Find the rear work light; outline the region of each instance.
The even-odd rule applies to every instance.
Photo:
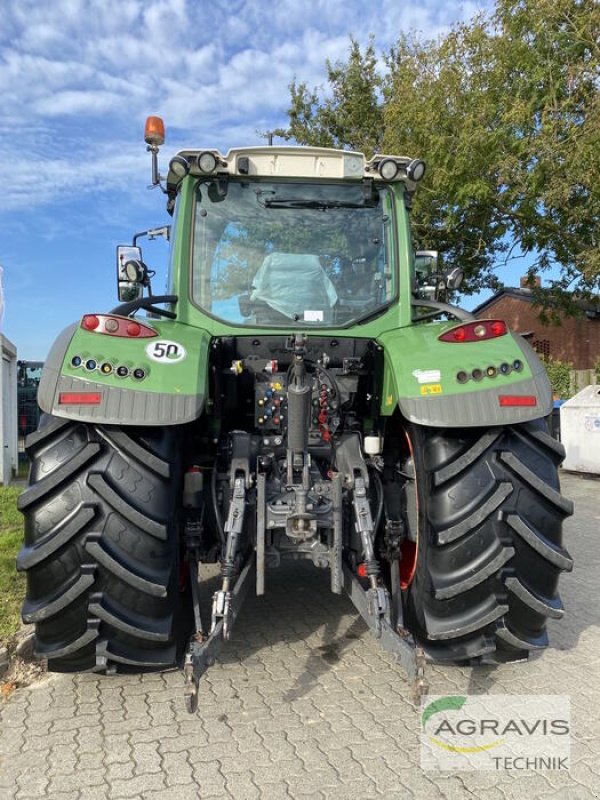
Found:
[[[498,398],[500,407],[530,407],[537,406],[537,398],[533,395],[500,395]]]
[[[87,331],[96,333],[125,338],[147,338],[159,335],[153,328],[138,321],[130,318],[117,315],[95,314],[87,314],[83,316],[81,323],[81,328]]]
[[[102,394],[98,392],[73,392],[71,393],[63,392],[59,394],[59,405],[100,405],[102,398]]]
[[[438,337],[439,341],[454,343],[472,342],[489,340],[506,334],[508,330],[505,322],[501,320],[485,320],[462,324],[447,331]]]

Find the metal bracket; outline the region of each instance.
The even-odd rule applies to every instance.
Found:
[[[243,431],[233,431],[231,434],[231,443],[230,466],[229,472],[231,482],[234,483],[237,475],[240,473],[244,474],[246,486],[251,486],[252,482],[252,473],[255,466],[256,458],[256,447],[251,435]]]
[[[257,518],[256,541],[256,594],[261,597],[265,592],[265,527],[266,521],[265,517],[266,513],[266,477],[264,473],[258,473],[256,482],[257,496]]]
[[[244,477],[240,476],[235,478],[228,517],[224,527],[227,534],[226,551],[222,567],[223,581],[221,590],[215,592],[212,606],[211,633],[213,633],[219,620],[223,620],[223,636],[225,640],[229,639],[231,627],[231,584],[236,568],[236,559],[238,554],[239,540],[242,533],[244,521],[246,494],[246,486]]]
[[[211,620],[211,634],[213,633],[219,621],[222,621],[223,640],[229,640],[231,629],[231,595],[230,591],[220,590],[214,593],[213,598]]]
[[[336,462],[338,471],[342,474],[344,480],[348,486],[354,486],[355,478],[357,471],[363,479],[367,488],[369,485],[369,479],[368,470],[363,458],[358,434],[352,433],[343,436],[336,446]]]
[[[239,476],[235,478],[231,501],[227,520],[224,527],[226,533],[239,535],[242,531],[244,517],[246,493],[246,483],[243,477]]]
[[[333,540],[329,556],[331,579],[331,592],[341,595],[343,578],[342,574],[343,526],[343,511],[342,476],[338,473],[333,476],[332,483],[333,519]]]
[[[395,629],[385,617],[379,617],[379,632],[377,622],[370,612],[368,594],[346,564],[344,568],[344,588],[357,610],[379,642],[386,651],[392,654],[404,669],[410,682],[415,702],[428,693],[428,685],[425,675],[425,655],[423,649],[417,645],[411,634],[403,628]]]
[[[187,710],[192,714],[197,708],[199,679],[213,663],[224,642],[224,620],[222,616],[216,623],[209,636],[204,640],[198,640],[194,637],[190,642],[184,665],[184,697]],[[239,614],[251,582],[250,577],[253,573],[255,560],[252,556],[247,561],[238,578],[233,589],[230,593],[228,621],[230,629]]]

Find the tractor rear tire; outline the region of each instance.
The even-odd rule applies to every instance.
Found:
[[[414,460],[416,484],[418,535],[414,576],[404,594],[408,625],[433,660],[444,662],[495,663],[520,659],[547,645],[546,618],[560,618],[564,612],[557,588],[560,572],[572,570],[572,560],[562,545],[562,521],[573,512],[573,504],[559,493],[558,467],[564,456],[563,446],[549,435],[542,419],[530,423],[485,429],[430,429],[410,424],[406,430]]]
[[[44,415],[39,430],[28,438],[27,449],[31,463],[29,488],[19,497],[19,507],[25,517],[25,542],[17,560],[17,568],[27,574],[27,592],[22,611],[23,621],[35,624],[35,653],[48,659],[48,669],[55,671],[104,671],[164,668],[177,662],[175,626],[178,590],[177,502],[179,483],[176,434],[169,428],[126,428],[89,424]]]

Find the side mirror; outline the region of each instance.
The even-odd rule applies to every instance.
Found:
[[[417,251],[415,254],[415,267],[416,289],[419,296],[424,298],[433,300],[437,297],[439,290],[439,256],[438,251]]]
[[[126,302],[139,299],[143,296],[144,285],[147,285],[148,279],[147,271],[142,259],[142,252],[139,246],[117,246],[117,275],[118,297],[120,302]]]
[[[447,290],[457,290],[461,285],[464,278],[464,274],[463,270],[458,267],[455,267],[450,270],[444,275],[445,281],[445,285]]]
[[[431,251],[419,251],[415,252],[415,269],[418,277],[423,276],[427,276],[438,272],[439,262],[439,256],[438,251]]]

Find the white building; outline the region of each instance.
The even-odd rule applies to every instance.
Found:
[[[1,400],[0,419],[0,445],[2,454],[0,458],[0,484],[8,484],[16,473],[18,466],[17,433],[17,352],[16,347],[0,332],[0,347],[2,360],[0,372],[0,396]]]

